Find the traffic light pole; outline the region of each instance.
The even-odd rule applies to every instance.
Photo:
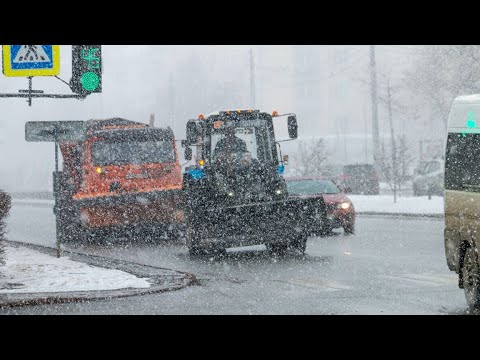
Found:
[[[59,215],[57,213],[56,215],[56,252],[57,258],[60,258],[61,254],[61,238],[63,235],[59,227],[59,218],[58,220]],[[59,170],[58,163],[58,147],[57,130],[55,133],[55,172],[57,175]],[[57,184],[54,184],[54,199],[55,203],[54,205],[58,212],[57,204],[58,206],[58,202],[57,200],[59,195],[58,182],[57,180]]]
[[[16,93],[8,94],[1,94],[0,92],[0,97],[9,98],[63,98],[72,98],[83,99],[87,96],[86,95],[76,94],[48,94],[40,93],[39,93],[34,90],[30,94],[29,92],[25,93],[24,94],[22,90],[19,90],[20,94],[14,94]]]
[[[13,93],[0,94],[0,98],[27,98],[29,106],[32,106],[32,98],[65,98],[84,99],[88,94],[45,94],[43,90],[33,90],[32,87],[33,77],[28,77],[29,83],[29,88],[25,90],[19,90],[19,94]]]
[[[28,76],[29,84],[29,89],[28,94],[32,94],[32,86],[33,80],[31,79],[34,79],[30,76],[29,78]],[[28,99],[29,106],[31,106],[32,102],[32,98],[30,96]]]
[[[55,77],[69,86],[73,93],[71,94],[45,94],[43,90],[32,90],[33,76],[28,76],[29,85],[27,90],[18,90],[19,94],[13,93],[8,93],[0,94],[0,98],[26,98],[29,105],[31,107],[33,98],[53,98],[76,99],[84,100],[90,93],[102,93],[102,78],[103,66],[101,45],[72,45],[72,77],[69,84],[55,75]]]

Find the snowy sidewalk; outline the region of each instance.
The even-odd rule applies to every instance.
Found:
[[[56,258],[28,248],[6,247],[6,265],[1,269],[0,286],[0,294],[17,293],[67,292],[74,291],[86,291],[115,290],[129,288],[150,288],[149,278],[138,278],[131,274],[122,271],[102,268],[71,260],[67,257]]]
[[[366,195],[350,195],[346,195],[351,199],[357,214],[383,214],[420,215],[427,216],[442,217],[444,213],[444,201],[443,197],[433,196],[430,201],[427,196],[415,197],[397,197],[397,201],[395,204],[393,200],[393,195],[374,195],[370,196]]]
[[[112,259],[90,256],[64,251],[61,258],[54,257],[55,249],[38,246],[7,242],[7,258],[6,265],[0,269],[0,307],[81,301],[131,296],[164,291],[176,290],[194,283],[196,278],[191,274],[179,272],[174,270],[159,268]]]

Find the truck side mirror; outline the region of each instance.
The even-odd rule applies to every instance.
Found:
[[[292,116],[288,116],[288,129],[289,137],[292,139],[296,139],[298,136],[298,127],[296,117],[295,115],[290,115]]]
[[[288,165],[289,157],[288,155],[283,155],[283,163],[284,165]]]
[[[192,149],[188,146],[186,146],[185,149],[184,156],[185,160],[190,161],[192,158]]]
[[[197,139],[199,135],[199,127],[196,122],[195,120],[189,120],[186,126],[186,134],[187,140],[186,140],[188,145],[192,145],[197,143]]]

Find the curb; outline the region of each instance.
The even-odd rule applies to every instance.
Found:
[[[356,211],[356,215],[375,216],[396,217],[420,218],[440,219],[444,219],[444,214],[424,214],[404,213],[394,213],[376,212],[372,212],[368,211],[364,212],[360,212]]]
[[[85,291],[56,293],[22,293],[0,294],[0,308],[47,304],[59,304],[77,302],[104,300],[171,291],[179,290],[191,285],[196,285],[197,281],[196,277],[190,273],[135,263],[92,255],[85,255],[69,251],[62,250],[63,256],[68,255],[71,260],[82,262],[90,265],[108,269],[120,270],[134,275],[138,277],[149,277],[152,286],[146,289],[132,288],[113,290]],[[25,247],[33,249],[52,256],[56,255],[56,249],[43,246],[12,241],[5,241],[9,246],[16,247]]]

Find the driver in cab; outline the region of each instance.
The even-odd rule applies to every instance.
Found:
[[[222,165],[226,165],[227,163],[235,165],[247,166],[251,164],[253,159],[251,153],[248,151],[247,146],[245,141],[239,138],[232,132],[228,132],[225,137],[218,141],[214,150],[213,157],[216,161],[216,165],[221,167]]]

